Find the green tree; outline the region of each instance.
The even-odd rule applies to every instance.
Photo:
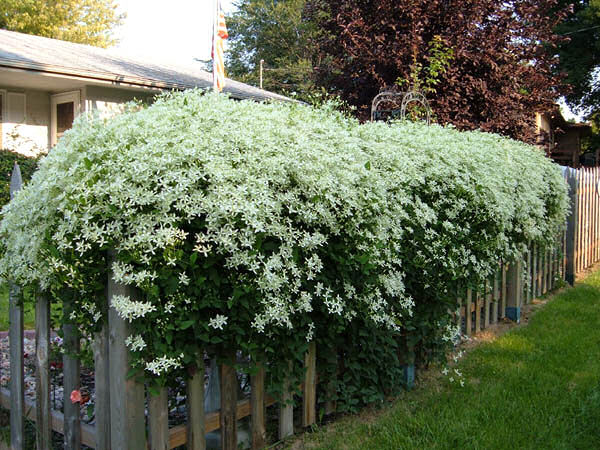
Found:
[[[227,54],[228,61],[227,68],[229,74],[244,82],[258,85],[260,60],[264,60],[263,87],[269,90],[288,94],[295,91],[301,97],[313,89],[312,76],[312,58],[314,53],[308,41],[315,31],[314,26],[303,18],[303,12],[306,0],[238,0],[235,5],[236,9],[226,18],[229,32],[229,46]]]
[[[600,78],[597,73],[600,66],[600,0],[566,0],[563,2],[572,4],[573,11],[556,29],[557,33],[567,38],[559,47],[560,62],[559,70],[566,74],[566,81],[572,89],[566,96],[569,106],[578,111],[583,112],[590,116],[600,108]]]
[[[114,0],[0,0],[0,28],[19,32],[106,48],[117,42],[112,33],[113,29],[121,24],[126,16],[116,11],[117,6]]]

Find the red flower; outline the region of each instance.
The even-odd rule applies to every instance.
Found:
[[[82,399],[81,394],[79,390],[73,390],[71,393],[70,398],[72,403],[76,403],[81,402]]]

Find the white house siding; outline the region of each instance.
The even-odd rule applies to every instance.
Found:
[[[86,86],[84,93],[85,110],[90,111],[97,110],[101,118],[109,118],[122,112],[125,108],[125,104],[134,100],[138,100],[144,102],[151,102],[155,94],[149,92],[110,88],[98,86]]]
[[[3,88],[0,84],[0,95],[2,95],[2,119],[0,123],[0,148],[9,149],[27,156],[35,156],[48,151],[50,143],[51,111],[51,93],[46,91],[25,89]],[[123,111],[126,103],[136,99],[147,103],[152,102],[155,92],[137,91],[98,86],[87,86],[79,89],[81,96],[81,111],[90,111],[97,110],[102,118],[109,118]],[[24,114],[20,109],[19,105],[23,100],[25,104]]]
[[[35,90],[26,90],[4,89],[0,85],[0,91],[3,96],[3,110],[0,137],[1,143],[0,148],[9,149],[28,156],[34,156],[47,151],[49,142],[50,108],[50,98],[48,92]],[[18,98],[23,98],[24,93],[25,115],[20,109]],[[10,103],[9,98],[15,101]]]

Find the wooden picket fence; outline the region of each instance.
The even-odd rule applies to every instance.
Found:
[[[114,295],[125,295],[135,299],[141,295],[135,288],[115,283],[110,273],[107,280],[108,322],[93,338],[95,393],[95,426],[80,422],[80,406],[68,401],[69,393],[80,388],[80,362],[67,351],[63,356],[64,384],[64,412],[51,409],[49,360],[50,338],[50,303],[48,295],[39,295],[35,311],[36,345],[36,402],[24,401],[23,314],[18,286],[10,285],[10,389],[0,389],[0,404],[10,410],[11,449],[22,450],[24,441],[24,417],[35,421],[37,449],[51,449],[52,430],[64,434],[65,449],[79,449],[82,445],[101,450],[171,449],[185,444],[188,449],[205,449],[205,434],[220,429],[222,449],[237,449],[237,421],[250,415],[251,448],[257,449],[265,447],[266,408],[277,403],[275,399],[265,394],[265,368],[260,368],[250,379],[250,398],[237,400],[237,392],[239,387],[234,367],[236,352],[232,351],[227,362],[220,366],[220,410],[208,413],[204,412],[205,378],[204,353],[198,349],[197,369],[186,380],[187,423],[169,428],[167,389],[161,389],[158,395],[149,395],[143,385],[128,377],[129,354],[124,341],[129,334],[128,323],[119,317],[110,302]],[[532,245],[524,249],[522,261],[498,263],[498,272],[488,282],[483,292],[464,291],[456,317],[466,335],[477,333],[505,317],[519,321],[521,306],[554,288],[560,279],[573,283],[576,273],[597,261],[600,253],[598,242],[600,220],[596,184],[599,173],[597,169],[567,170],[565,176],[570,188],[573,210],[565,233],[557,237],[555,246],[549,249],[540,249]],[[304,357],[305,375],[300,387],[302,395],[302,427],[316,423],[317,400],[316,347],[313,342]],[[294,433],[292,397],[298,390],[288,381],[278,407],[278,437],[284,438]],[[64,346],[75,351],[79,345],[79,335],[74,326],[64,325]],[[335,383],[327,382],[325,413],[335,412],[335,404],[331,399]],[[11,182],[11,195],[21,187],[20,171],[16,165]],[[69,308],[69,303],[65,301],[62,308]]]
[[[531,303],[534,298],[539,297],[556,288],[560,281],[566,278],[566,260],[565,256],[566,238],[566,232],[556,239],[556,245],[549,249],[540,249],[533,245],[529,246],[523,251],[523,260],[509,263],[499,262],[497,272],[486,282],[482,292],[466,290],[464,297],[459,298],[459,309],[456,315],[457,321],[460,325],[462,334],[469,336],[483,330],[505,318],[519,322],[522,306]]]
[[[251,399],[236,399],[239,386],[235,369],[236,351],[231,351],[228,362],[220,365],[220,410],[206,414],[204,408],[205,382],[204,353],[198,349],[197,368],[186,381],[187,395],[187,424],[169,428],[167,388],[161,389],[157,395],[150,395],[142,384],[127,376],[130,367],[128,350],[124,342],[130,333],[128,324],[107,304],[108,322],[93,338],[95,395],[95,426],[80,422],[80,404],[69,401],[69,393],[80,389],[80,361],[73,356],[79,349],[80,337],[74,325],[63,326],[65,352],[63,356],[64,390],[63,412],[51,409],[50,395],[51,387],[49,358],[50,340],[50,306],[49,295],[38,295],[35,312],[36,344],[35,371],[36,387],[35,403],[24,399],[24,350],[23,309],[19,303],[20,291],[19,286],[11,285],[9,294],[10,324],[9,336],[10,348],[10,389],[0,389],[0,405],[10,410],[11,449],[20,450],[24,444],[24,418],[35,421],[37,449],[51,449],[53,430],[64,435],[64,447],[69,450],[78,449],[83,445],[100,450],[172,449],[185,444],[189,450],[205,449],[205,434],[220,429],[222,449],[238,449],[237,421],[251,415],[251,448],[259,449],[265,447],[265,409],[276,403],[275,399],[265,394],[265,371],[262,367],[251,378]],[[305,356],[305,375],[300,387],[302,394],[302,426],[306,427],[316,423],[316,345],[311,343]],[[297,390],[288,380],[279,407],[279,437],[283,439],[294,432],[293,411],[293,396]],[[114,282],[109,270],[106,289],[109,304],[114,295],[122,295],[139,300],[140,293],[137,289]],[[16,164],[11,179],[11,196],[22,187],[20,169]],[[325,403],[327,414],[335,411],[335,404],[330,400]],[[68,300],[63,300],[63,309],[69,309]],[[114,261],[115,253],[109,255],[109,261]]]
[[[581,168],[577,170],[571,169],[571,184],[576,191],[576,200],[574,203],[574,207],[578,223],[575,252],[576,274],[588,268],[600,260],[600,199],[598,187],[598,183],[600,176],[600,167],[593,167],[591,168]]]

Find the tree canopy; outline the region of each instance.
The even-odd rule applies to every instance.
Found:
[[[314,32],[314,25],[305,19],[302,15],[306,0],[239,0],[235,3],[236,9],[226,18],[229,32],[229,48],[227,54],[228,62],[227,67],[229,74],[243,81],[259,85],[259,60],[264,59],[263,88],[277,92],[286,93],[295,92],[304,93],[312,88],[312,55],[309,40]]]
[[[400,79],[410,80],[415,66],[427,67],[430,63],[430,49],[435,37],[439,36],[444,46],[452,51],[452,58],[446,71],[439,72],[434,94],[428,97],[439,122],[453,124],[461,129],[482,129],[529,141],[535,138],[535,112],[550,107],[559,95],[560,78],[554,70],[557,61],[555,48],[561,39],[553,30],[566,14],[556,0],[516,0],[505,2],[489,0],[381,0],[374,2],[352,0],[307,0],[306,16],[316,24],[320,32],[314,43],[317,48],[317,82],[356,107],[363,118],[368,117],[371,101],[381,88],[393,85]]]
[[[113,0],[1,0],[0,5],[0,28],[19,32],[79,43],[92,45],[105,48],[114,45],[117,41],[111,32],[122,23],[126,15],[116,12],[117,6]]]
[[[566,82],[570,85],[571,89],[566,98],[569,104],[573,109],[591,115],[600,108],[600,83],[597,70],[600,66],[600,0],[582,0],[576,1],[568,0],[568,3],[573,3],[573,12],[557,27],[556,32],[568,38],[559,46],[560,63],[559,67],[566,75]]]

